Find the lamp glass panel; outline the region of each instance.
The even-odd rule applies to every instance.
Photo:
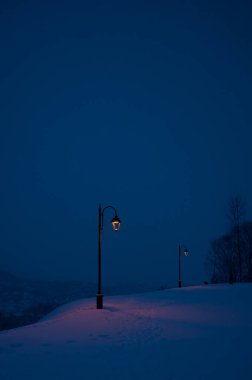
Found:
[[[115,220],[115,218],[112,222],[113,229],[116,231],[118,231],[120,228],[120,224],[121,224],[119,220]]]

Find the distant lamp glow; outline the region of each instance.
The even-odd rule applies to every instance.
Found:
[[[120,219],[118,218],[116,209],[113,206],[109,205],[103,208],[99,204],[98,216],[99,214],[98,227],[98,290],[96,296],[96,308],[99,309],[103,309],[103,296],[101,282],[101,261],[102,254],[101,256],[102,246],[102,241],[103,221],[104,211],[109,208],[113,210],[114,212],[114,217],[111,221],[114,231],[119,231],[121,223]]]
[[[121,223],[121,222],[117,215],[115,215],[115,216],[112,220],[111,222],[113,227],[114,231],[117,231],[115,232],[119,231]]]
[[[180,248],[182,248],[180,244],[179,243],[178,252],[178,287],[180,288],[182,287],[181,272],[181,255],[182,257],[181,253],[182,249]],[[187,248],[185,247],[184,246],[183,253],[186,258],[189,254],[189,252]]]
[[[186,256],[186,258],[189,254],[188,249],[186,247],[184,250],[184,256]]]

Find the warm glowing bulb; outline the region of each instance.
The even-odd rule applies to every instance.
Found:
[[[114,230],[115,231],[117,232],[120,228],[121,222],[119,218],[118,219],[117,215],[112,219],[111,223],[112,221],[112,225]]]

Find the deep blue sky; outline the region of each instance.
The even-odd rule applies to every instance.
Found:
[[[97,226],[99,201],[104,206],[111,204],[116,207],[123,223],[119,234],[112,233],[109,223],[114,214],[108,209],[106,213],[103,246],[103,261],[104,283],[115,283],[119,282],[168,283],[177,281],[177,243],[187,244],[192,255],[183,261],[183,279],[190,282],[206,280],[204,265],[209,240],[225,231],[227,224],[225,213],[229,197],[238,191],[244,198],[248,207],[247,218],[252,216],[251,142],[252,138],[251,96],[252,82],[252,30],[251,23],[252,7],[250,1],[199,0],[147,1],[8,1],[0,2],[1,57],[0,62],[0,262],[1,268],[37,278],[60,278],[96,281],[97,271]]]

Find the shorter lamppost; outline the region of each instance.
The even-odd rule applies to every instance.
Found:
[[[181,272],[181,246],[179,243],[178,254],[178,287],[180,288],[182,287]],[[185,246],[183,252],[185,257],[187,257],[189,253],[187,248]]]
[[[118,231],[120,227],[121,223],[120,219],[118,218],[116,209],[112,206],[107,206],[102,209],[101,205],[99,205],[99,211],[98,232],[98,289],[96,297],[96,305],[97,309],[103,309],[103,297],[101,283],[101,251],[102,239],[103,223],[103,219],[104,211],[109,208],[112,208],[114,211],[114,217],[111,221],[114,231]]]

